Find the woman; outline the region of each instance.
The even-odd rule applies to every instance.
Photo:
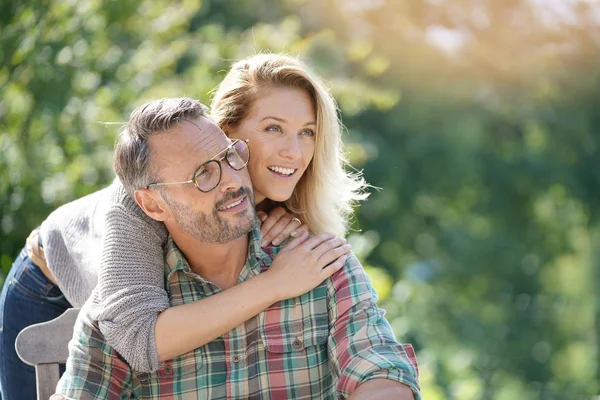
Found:
[[[361,180],[347,175],[343,169],[344,161],[340,148],[340,129],[333,100],[320,82],[296,59],[278,55],[260,55],[236,63],[218,89],[213,99],[213,115],[219,125],[232,137],[250,139],[252,159],[248,167],[254,184],[258,208],[265,211],[273,210],[279,201],[303,220],[313,233],[331,231],[343,236],[352,201],[365,197],[358,192],[363,185]],[[145,216],[117,182],[112,187],[91,196],[97,196],[100,207],[105,207],[103,229],[105,233],[101,256],[97,242],[86,246],[90,257],[102,260],[97,286],[92,299],[92,312],[106,338],[136,370],[147,371],[158,369],[161,361],[189,351],[204,344],[243,322],[278,300],[266,295],[272,285],[289,286],[286,298],[302,294],[318,285],[320,281],[290,283],[284,274],[273,274],[269,285],[251,280],[217,295],[186,306],[170,307],[163,286],[163,267],[160,254],[153,254],[166,237],[164,227]],[[265,221],[262,232],[274,226],[287,224],[285,231],[274,229],[268,240],[281,232],[273,241],[276,245],[298,225],[285,217],[280,222],[274,217]],[[51,240],[56,233],[49,222],[42,226],[42,242],[59,243],[56,247],[74,248],[74,244]],[[140,278],[134,282],[125,282],[123,270],[140,268]],[[126,260],[118,257],[114,250],[125,245],[130,253]],[[128,229],[115,229],[115,222],[128,218]],[[139,313],[139,305],[161,305]],[[189,324],[191,320],[203,319],[206,324]],[[48,259],[50,266],[62,261]],[[275,209],[275,216],[281,216],[281,210]],[[81,207],[86,208],[86,202],[81,199]],[[49,255],[62,252],[48,251]]]

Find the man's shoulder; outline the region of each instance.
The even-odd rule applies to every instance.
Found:
[[[329,297],[334,298],[338,301],[351,298],[355,301],[367,301],[374,304],[378,302],[378,297],[363,266],[354,253],[350,252],[343,267],[326,280],[328,289]]]
[[[347,254],[347,258],[344,264],[344,266],[334,273],[329,279],[333,282],[338,280],[351,279],[358,279],[362,280],[364,279],[368,280],[366,273],[361,263],[354,253],[351,251]]]

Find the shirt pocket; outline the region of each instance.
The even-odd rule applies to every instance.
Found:
[[[260,319],[260,335],[265,348],[268,352],[275,353],[302,352],[313,346],[325,345],[329,332],[329,322],[327,308],[327,294],[325,284],[314,290],[296,298],[286,300],[275,304],[262,313]]]
[[[164,362],[158,370],[150,373],[137,373],[137,376],[144,389],[144,395],[156,395],[160,394],[162,396],[172,394],[170,390],[183,381],[187,379],[195,380],[197,371],[201,369],[203,365],[202,347],[192,351]],[[161,393],[146,393],[149,389],[150,391],[160,388],[156,385],[160,385]],[[169,382],[173,382],[173,385],[169,385]]]

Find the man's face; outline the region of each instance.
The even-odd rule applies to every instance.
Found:
[[[254,227],[255,219],[254,197],[248,172],[246,168],[236,171],[227,164],[222,151],[230,144],[229,140],[216,124],[204,117],[200,117],[192,122],[183,121],[167,133],[153,136],[149,139],[152,156],[152,163],[156,170],[160,182],[175,182],[189,180],[203,163],[214,158],[221,163],[221,179],[218,185],[208,193],[200,192],[193,184],[173,185],[157,187],[170,211],[173,221],[165,220],[168,229],[179,229],[201,242],[209,244],[221,244],[229,242],[246,234]]]

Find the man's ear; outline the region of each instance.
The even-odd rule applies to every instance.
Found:
[[[134,196],[135,200],[143,211],[150,217],[155,220],[162,222],[169,218],[169,211],[160,193],[151,189],[143,188],[135,191]]]

